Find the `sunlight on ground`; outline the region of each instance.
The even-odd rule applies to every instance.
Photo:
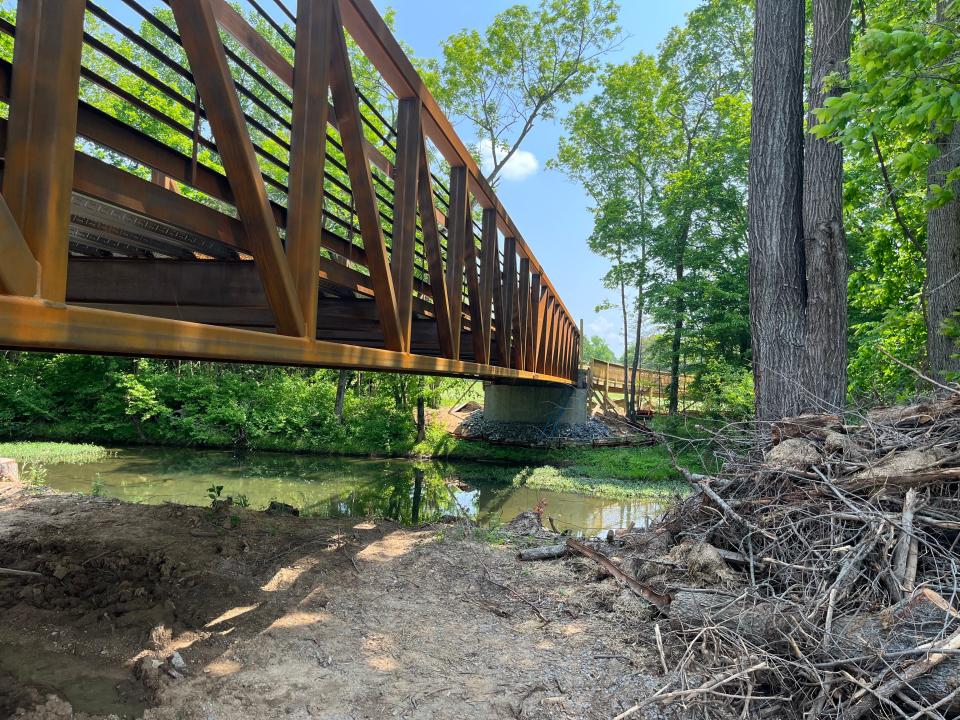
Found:
[[[278,592],[287,590],[298,580],[301,575],[310,570],[320,562],[317,558],[300,559],[296,564],[289,566],[280,568],[271,579],[261,587],[261,590],[268,592]]]
[[[220,658],[211,662],[204,668],[204,672],[215,677],[223,677],[234,674],[240,671],[243,666],[239,663],[233,660]]]
[[[308,612],[294,611],[283,616],[277,619],[267,627],[267,631],[277,629],[288,629],[312,625],[329,620],[331,616],[329,614],[320,612]]]
[[[205,627],[210,628],[222,623],[240,616],[252,611],[259,607],[260,603],[247,606],[239,606],[225,612],[223,614],[207,623]]]
[[[376,542],[370,544],[356,555],[357,559],[367,562],[386,562],[405,555],[419,545],[430,541],[434,538],[434,534],[425,532],[417,533],[403,531],[393,533]]]

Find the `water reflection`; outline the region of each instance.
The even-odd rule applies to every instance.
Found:
[[[559,528],[590,534],[613,527],[647,526],[663,509],[657,500],[616,500],[516,486],[512,481],[529,470],[477,464],[382,460],[261,453],[240,455],[214,451],[137,449],[123,451],[105,461],[83,465],[49,465],[46,482],[56,489],[73,492],[98,493],[131,502],[150,503],[174,502],[201,506],[209,503],[208,487],[222,485],[222,494],[247,503],[251,509],[265,509],[273,499],[299,508],[302,515],[330,518],[382,516],[407,524],[429,523],[445,515],[467,514],[482,523],[506,522],[541,502]]]

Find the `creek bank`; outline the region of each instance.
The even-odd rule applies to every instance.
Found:
[[[0,663],[0,718],[13,714],[24,720],[141,716],[149,720],[223,720],[239,718],[370,719],[391,716],[430,719],[517,717],[568,720],[608,718],[624,709],[621,698],[655,691],[655,654],[634,621],[646,613],[643,603],[584,564],[521,566],[499,534],[459,521],[406,530],[389,522],[276,516],[232,507],[219,511],[174,505],[133,505],[105,498],[52,493],[19,483],[0,484],[0,566],[41,573],[43,579],[0,577],[0,658],[46,658],[32,677]],[[66,671],[78,658],[86,669],[85,677]]]

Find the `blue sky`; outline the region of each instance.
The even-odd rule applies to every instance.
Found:
[[[543,164],[554,155],[562,129],[558,121],[543,122],[535,128],[522,148],[536,156],[539,170],[522,180],[499,182],[498,193],[511,216],[543,265],[571,313],[585,321],[587,335],[601,334],[615,348],[622,343],[616,312],[594,313],[595,306],[612,294],[602,288],[600,281],[607,268],[606,262],[588,251],[585,242],[593,227],[588,198],[581,187],[555,171],[546,171]],[[519,0],[486,0],[482,3],[463,0],[373,0],[381,13],[389,7],[396,10],[396,35],[421,57],[439,57],[441,41],[463,28],[485,29],[495,15]],[[699,0],[621,0],[621,24],[627,36],[619,50],[609,58],[614,62],[626,61],[640,51],[653,52],[670,28],[683,22],[684,15],[699,4]],[[469,126],[462,124],[457,128],[465,142],[475,142]]]

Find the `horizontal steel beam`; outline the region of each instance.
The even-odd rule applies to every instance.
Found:
[[[292,337],[248,330],[218,327],[168,319],[137,316],[116,312],[54,303],[33,298],[0,297],[0,346],[17,349],[203,360],[260,364],[362,369],[378,371],[464,377],[505,382],[531,382],[569,385],[571,379],[456,360]]]

